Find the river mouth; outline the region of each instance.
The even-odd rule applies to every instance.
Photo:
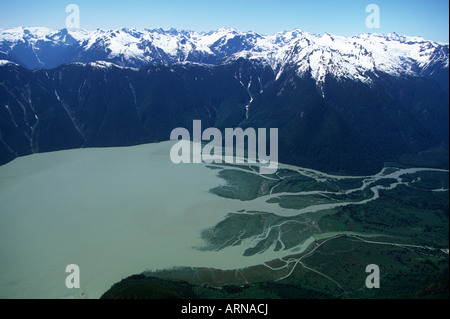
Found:
[[[448,175],[448,171],[422,168],[405,169],[387,168],[372,177],[334,176],[311,170],[283,165],[275,175],[261,176],[250,166],[192,164],[174,165],[169,158],[172,141],[124,148],[86,149],[40,154],[20,158],[0,168],[0,251],[2,260],[0,264],[0,298],[78,298],[81,292],[89,298],[99,298],[112,284],[132,274],[176,267],[202,267],[229,270],[255,266],[306,250],[312,243],[311,236],[319,234],[324,237],[351,233],[338,229],[334,232],[322,229],[318,218],[331,215],[340,207],[365,205],[378,199],[380,191],[390,191],[402,186],[419,185],[431,191],[448,193],[448,182],[437,185],[422,185],[418,175],[423,172]],[[66,265],[75,264],[80,268],[81,289],[74,291],[66,287]],[[369,235],[372,233],[356,230],[350,234]]]

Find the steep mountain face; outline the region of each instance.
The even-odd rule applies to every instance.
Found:
[[[253,127],[263,124],[273,127],[279,127],[279,138],[280,158],[294,159],[297,164],[337,173],[364,174],[368,172],[376,172],[386,161],[397,161],[402,154],[415,154],[431,148],[448,148],[449,134],[448,135],[449,105],[448,95],[433,81],[422,78],[406,78],[402,80],[391,76],[385,75],[373,79],[371,85],[357,81],[347,80],[340,80],[328,75],[322,93],[317,89],[313,78],[305,79],[286,74],[256,98],[250,109],[249,118],[240,126]],[[444,159],[442,166],[448,166]]]
[[[192,119],[200,119],[205,127],[217,127],[221,129],[235,126],[245,119],[247,105],[250,98],[248,88],[243,86],[236,74],[242,66],[239,63],[214,67],[188,64],[178,64],[171,66],[151,66],[135,70],[117,67],[111,64],[99,63],[64,65],[52,70],[41,70],[30,71],[11,63],[0,68],[0,100],[3,106],[0,111],[1,127],[0,143],[2,152],[1,157],[3,163],[15,157],[36,152],[43,152],[69,148],[119,146],[168,140],[172,129],[178,127],[185,127],[192,130]],[[258,77],[263,79],[259,84],[258,90],[262,90],[275,77],[270,68],[246,61],[245,74],[241,74],[241,78]]]
[[[439,161],[438,166],[448,166],[448,102],[448,46],[418,38],[389,35],[364,35],[348,38],[329,35],[313,35],[297,30],[265,36],[250,32],[242,33],[228,29],[205,33],[176,30],[136,30],[122,29],[114,31],[54,31],[42,28],[17,28],[0,31],[0,76],[0,165],[25,154],[81,147],[120,146],[167,140],[174,127],[191,128],[193,119],[201,119],[203,127],[279,127],[279,161],[332,172],[362,174],[375,172],[387,161],[394,161],[405,155],[438,148],[447,152],[447,161]]]

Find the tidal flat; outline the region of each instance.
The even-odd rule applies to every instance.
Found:
[[[408,244],[422,240],[436,249],[448,248],[448,215],[442,214],[448,204],[448,171],[423,168],[386,168],[374,176],[338,176],[282,164],[276,174],[262,175],[251,165],[172,164],[169,157],[172,141],[131,147],[69,150],[21,157],[0,168],[0,298],[81,298],[82,294],[89,298],[98,298],[115,283],[132,274],[166,272],[171,269],[215,269],[222,272],[237,272],[244,269],[247,278],[262,278],[259,274],[270,272],[269,280],[278,280],[294,272],[298,263],[295,256],[309,251],[315,242],[342,235],[368,239],[374,236],[390,236],[389,242]],[[395,212],[403,206],[395,202],[420,193],[428,207],[407,208],[410,214],[403,223]],[[68,289],[65,285],[67,274],[65,269],[71,263],[80,267],[81,289]],[[217,278],[216,284],[234,284],[223,278]]]

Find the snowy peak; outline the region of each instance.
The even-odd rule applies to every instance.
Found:
[[[124,67],[140,67],[151,64],[169,64],[183,62],[218,64],[241,58],[259,60],[271,66],[279,75],[286,69],[294,67],[299,76],[310,75],[321,85],[328,74],[340,78],[349,78],[370,83],[370,74],[381,72],[396,76],[406,75],[417,76],[433,73],[436,68],[449,68],[449,46],[417,37],[402,36],[395,33],[385,35],[373,34],[363,34],[352,37],[335,36],[327,33],[316,35],[297,29],[266,36],[251,32],[239,32],[234,29],[223,28],[209,32],[199,32],[176,29],[145,29],[141,31],[136,29],[98,30],[93,31],[64,29],[55,31],[47,28],[17,28],[0,30],[0,59],[15,62],[29,69],[42,68],[54,68],[61,64],[77,62],[86,63],[100,61],[108,62]]]
[[[10,61],[6,60],[0,60],[0,66],[11,65],[18,65]]]

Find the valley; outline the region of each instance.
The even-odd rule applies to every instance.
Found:
[[[129,29],[87,31],[57,30],[19,27],[0,31],[0,166],[18,157],[37,153],[91,147],[120,147],[167,141],[173,129],[183,128],[192,133],[194,121],[201,120],[203,127],[215,128],[222,133],[227,129],[279,129],[279,162],[340,175],[372,175],[380,172],[387,161],[406,165],[448,169],[449,116],[448,73],[448,44],[394,34],[363,34],[351,37],[312,34],[298,29],[268,35],[224,29],[204,33],[174,29],[135,30]]]
[[[356,299],[365,298],[448,298],[449,198],[449,45],[415,36],[367,33],[351,36],[310,33],[297,29],[266,35],[223,28],[208,33],[178,29],[55,30],[37,27],[19,27],[0,30],[0,298],[93,298],[294,298]],[[370,289],[366,284],[368,264],[378,268],[381,288]],[[67,287],[67,264],[79,270],[77,288]],[[224,155],[248,162],[213,161]]]

